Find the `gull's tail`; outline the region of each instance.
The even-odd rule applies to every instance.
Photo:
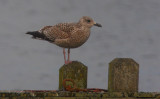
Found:
[[[32,35],[32,38],[37,39],[45,40],[50,42],[54,42],[52,41],[48,38],[47,38],[45,34],[41,33],[38,31],[30,31],[25,34],[27,34]]]
[[[44,34],[43,34],[38,31],[30,31],[25,34],[28,34],[33,36],[33,38],[39,38],[43,39],[44,38]]]

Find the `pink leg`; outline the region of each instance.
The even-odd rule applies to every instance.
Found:
[[[68,58],[67,63],[71,63],[73,61],[70,61],[70,48],[68,48]]]
[[[65,52],[65,48],[63,48],[63,52],[65,64],[67,64]]]

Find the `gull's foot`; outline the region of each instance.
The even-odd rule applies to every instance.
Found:
[[[65,64],[66,65],[70,63],[72,63],[72,61],[66,61]]]

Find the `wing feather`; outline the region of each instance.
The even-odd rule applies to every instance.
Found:
[[[64,39],[68,38],[71,34],[71,33],[74,29],[75,27],[74,23],[60,23],[54,26],[46,26],[40,30],[42,33],[46,35],[46,37],[52,40],[59,39]]]

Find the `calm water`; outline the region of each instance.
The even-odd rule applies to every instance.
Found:
[[[63,58],[62,49],[54,45],[44,41],[36,40],[31,39],[29,35],[25,35],[26,31],[36,30],[46,25],[53,25],[60,22],[74,22],[78,21],[80,17],[85,16],[90,16],[97,22],[102,24],[103,28],[93,27],[91,35],[88,41],[84,45],[79,48],[71,50],[71,59],[77,60],[83,63],[88,66],[88,88],[107,88],[108,86],[107,79],[108,81],[108,63],[112,60],[117,57],[133,58],[137,62],[140,64],[140,68],[139,91],[160,91],[160,29],[160,0],[0,0],[0,69],[0,90],[11,90],[16,89],[20,90],[25,89],[34,89],[47,90],[58,89],[58,82],[59,68],[64,64]]]

